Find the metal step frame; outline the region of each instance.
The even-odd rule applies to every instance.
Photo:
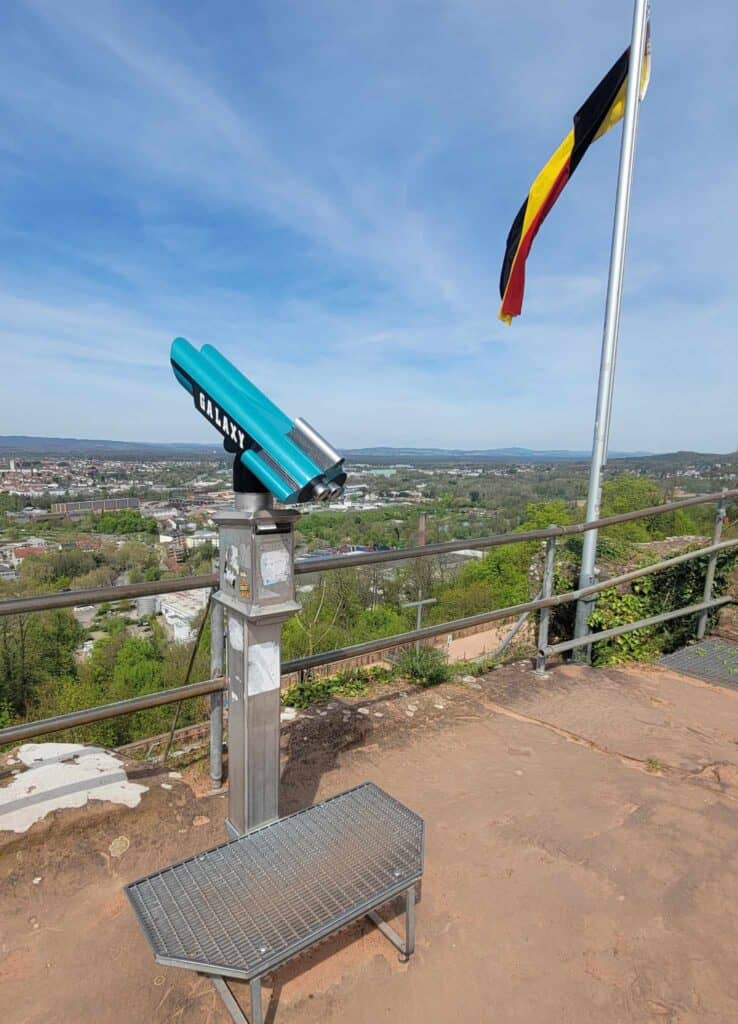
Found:
[[[125,891],[158,963],[180,967],[208,976],[236,1024],[263,1024],[261,985],[263,977],[297,954],[362,917],[368,917],[407,960],[414,952],[416,886],[423,874],[424,824],[420,817],[371,782],[364,784],[316,805],[256,829],[236,839],[130,883]],[[405,936],[401,937],[376,911],[399,895],[404,897]],[[228,977],[249,982],[251,1013],[247,1019],[228,985]]]

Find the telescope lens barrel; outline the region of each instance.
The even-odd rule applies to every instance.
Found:
[[[294,441],[299,444],[321,469],[325,471],[330,469],[343,460],[337,451],[312,427],[303,418],[297,417],[290,433]]]
[[[281,502],[327,501],[341,494],[346,477],[342,457],[317,431],[302,419],[291,420],[244,375],[213,347],[207,344],[199,351],[185,339],[177,337],[171,345],[171,363],[177,380],[192,397],[196,409],[222,436],[225,449],[235,456],[234,487],[238,493],[268,491]]]

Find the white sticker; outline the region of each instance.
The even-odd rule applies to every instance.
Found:
[[[232,648],[238,651],[242,651],[244,646],[243,629],[243,625],[239,619],[234,616],[228,616],[228,623],[229,640]]]
[[[249,696],[277,689],[280,684],[280,670],[279,645],[274,641],[269,640],[258,643],[253,643],[249,646],[248,655],[248,669],[247,686]]]
[[[240,566],[238,549],[236,545],[229,545],[226,551],[224,565],[224,578],[225,582],[232,587],[234,586],[239,574]]]
[[[270,586],[288,581],[289,575],[289,555],[287,551],[283,549],[274,549],[266,551],[261,554],[260,566],[262,579],[265,586]]]

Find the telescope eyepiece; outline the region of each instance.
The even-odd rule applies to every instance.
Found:
[[[312,491],[314,500],[320,501],[322,502],[327,500],[331,495],[330,488],[325,484],[319,481],[313,484]]]

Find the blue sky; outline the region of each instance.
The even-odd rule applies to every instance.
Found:
[[[590,151],[538,237],[529,262],[525,313],[508,329],[497,320],[499,270],[506,233],[534,175],[569,128],[572,114],[629,41],[631,2],[400,2],[142,2],[7,0],[0,6],[0,198],[2,374],[0,432],[158,441],[213,440],[168,370],[168,347],[175,334],[216,345],[294,416],[303,415],[337,445],[589,447],[591,437],[620,130],[613,131]],[[642,108],[612,436],[614,449],[736,449],[737,324],[738,20],[733,2],[715,0],[708,15],[687,0],[654,0],[652,85]]]

